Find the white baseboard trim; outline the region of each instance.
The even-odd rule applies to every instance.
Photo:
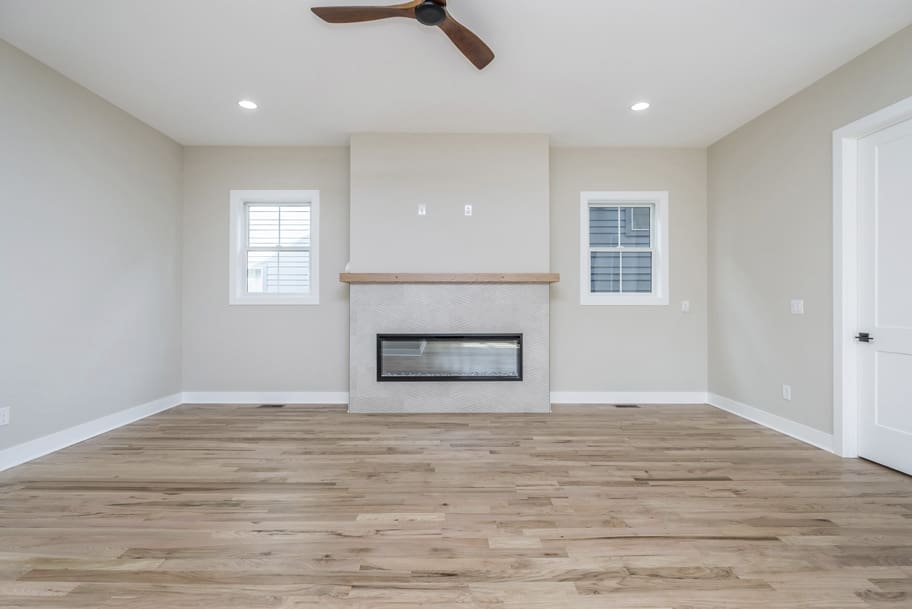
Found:
[[[8,448],[0,451],[0,472],[57,451],[182,404],[263,404],[344,405],[349,403],[348,392],[186,392],[171,395]],[[697,392],[551,392],[551,404],[708,404],[821,449],[833,453],[835,444],[833,435],[713,393]]]
[[[551,404],[594,404],[598,405],[609,404],[706,404],[708,396],[706,392],[551,392]]]
[[[346,392],[202,392],[183,392],[183,403],[188,404],[282,404],[309,405],[348,405],[350,395]]]
[[[182,394],[177,393],[134,407],[59,431],[0,451],[0,472],[41,457],[150,416],[170,409],[182,404]]]
[[[833,435],[762,410],[710,392],[708,401],[710,405],[806,443],[826,451],[833,453],[835,444]]]

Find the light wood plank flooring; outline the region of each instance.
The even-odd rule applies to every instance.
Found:
[[[465,416],[353,416],[339,409],[184,406],[0,475],[0,607],[199,609],[321,608],[442,609],[687,609],[912,608],[912,479],[864,461],[845,461],[709,407],[558,407],[553,415]]]

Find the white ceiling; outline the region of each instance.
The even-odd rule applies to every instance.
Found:
[[[550,134],[557,145],[705,146],[709,144],[912,22],[912,0],[449,0],[451,13],[489,43],[499,57],[487,70],[478,73],[438,30],[407,20],[331,26],[308,12],[311,5],[374,4],[363,0],[0,0],[0,36],[185,145],[252,145],[343,144],[356,132],[530,132]],[[642,115],[633,114],[628,107],[641,98],[653,102],[653,109]],[[253,114],[236,107],[240,98],[254,98],[262,108]]]

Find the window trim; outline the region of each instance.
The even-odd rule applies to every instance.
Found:
[[[665,191],[585,191],[581,193],[580,216],[580,304],[588,306],[592,305],[639,306],[667,306],[669,302],[669,240],[668,211],[669,193]],[[590,210],[592,206],[623,206],[624,204],[633,205],[650,205],[654,207],[653,220],[653,293],[592,293],[591,288],[591,257],[590,234]],[[641,248],[629,248],[633,251]]]
[[[319,305],[319,260],[320,195],[318,190],[231,190],[230,195],[230,239],[229,262],[229,305]],[[253,294],[247,293],[247,220],[246,209],[248,204],[286,204],[311,205],[311,243],[310,248],[311,260],[310,293],[299,295]]]

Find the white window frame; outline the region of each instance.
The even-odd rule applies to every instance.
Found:
[[[669,237],[668,214],[669,193],[665,191],[587,191],[581,193],[580,218],[580,304],[585,305],[664,306],[669,305]],[[592,293],[591,285],[590,209],[595,206],[621,207],[626,206],[647,206],[653,207],[652,222],[652,248],[653,256],[652,293]],[[642,248],[628,248],[632,251],[640,251]]]
[[[319,237],[320,217],[319,190],[231,190],[230,196],[229,304],[234,305],[319,305],[320,276],[319,271]],[[248,204],[271,204],[283,205],[295,204],[311,206],[311,238],[310,255],[311,267],[310,280],[311,290],[309,294],[291,295],[267,294],[252,294],[247,292],[247,216],[246,209]]]

